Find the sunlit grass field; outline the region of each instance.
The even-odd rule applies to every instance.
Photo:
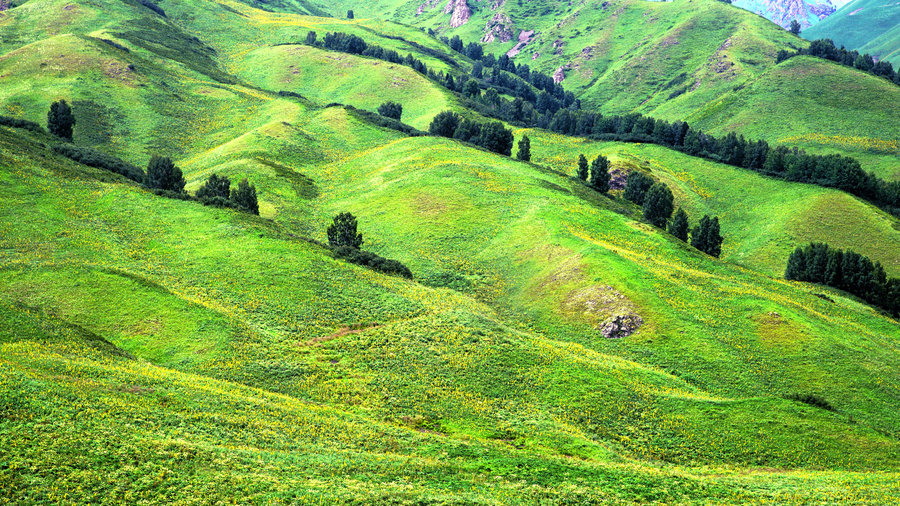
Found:
[[[533,163],[524,163],[445,138],[413,137],[373,125],[336,102],[373,110],[387,97],[404,103],[404,120],[421,129],[443,108],[462,110],[450,94],[405,67],[299,46],[270,46],[304,38],[307,30],[342,29],[400,50],[405,42],[384,35],[441,46],[416,28],[366,19],[350,21],[262,12],[236,2],[161,2],[171,19],[148,21],[148,11],[130,3],[96,5],[32,0],[0,17],[6,52],[0,66],[0,113],[44,122],[49,102],[66,97],[76,110],[75,140],[143,166],[152,153],[174,157],[194,192],[211,173],[250,179],[260,191],[260,217],[157,196],[115,175],[75,164],[52,153],[50,136],[0,127],[0,415],[0,497],[16,502],[572,503],[896,502],[900,457],[897,322],[839,291],[780,279],[787,253],[797,244],[819,239],[871,255],[897,275],[897,220],[841,192],[783,182],[647,145],[586,142],[531,129]],[[695,222],[704,213],[720,215],[726,240],[721,260],[710,258],[641,221],[639,210],[619,195],[601,196],[570,178],[579,154],[610,156],[614,168],[641,169],[668,183]],[[365,249],[404,262],[415,274],[412,282],[348,264],[307,239],[323,240],[332,216],[345,210],[358,216]],[[131,18],[164,25],[179,54],[124,29]],[[617,340],[603,337],[603,326],[621,316],[640,316],[637,333]],[[791,400],[799,394],[826,399],[833,411]],[[48,35],[39,28],[61,16],[70,21]],[[123,51],[91,37],[113,37],[132,50]],[[306,98],[278,96],[283,89]]]

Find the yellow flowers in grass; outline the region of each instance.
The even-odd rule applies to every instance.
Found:
[[[817,144],[869,151],[878,153],[893,154],[900,154],[900,140],[883,139],[840,135],[830,136],[816,133],[785,137],[779,139],[779,143],[785,144],[796,143],[806,143]]]

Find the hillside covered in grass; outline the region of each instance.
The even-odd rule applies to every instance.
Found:
[[[174,159],[192,195],[214,174],[255,184],[260,216],[177,197],[60,155],[63,141],[38,128],[0,127],[0,493],[13,502],[136,502],[613,503],[895,502],[900,454],[898,320],[840,289],[782,279],[788,255],[796,246],[818,241],[857,251],[881,263],[892,278],[900,276],[898,219],[843,191],[776,179],[651,144],[586,140],[532,128],[513,128],[514,139],[531,138],[531,161],[522,161],[458,140],[424,134],[436,114],[449,109],[477,122],[489,122],[466,98],[410,66],[305,44],[309,31],[351,33],[443,72],[470,72],[472,62],[420,29],[379,19],[361,7],[353,20],[329,18],[316,2],[251,5],[227,0],[140,2],[28,0],[0,14],[0,114],[46,125],[50,103],[66,98],[75,115],[73,142],[143,168],[153,154]],[[720,258],[710,257],[649,223],[618,188],[601,195],[574,177],[578,155],[608,156],[614,173],[640,172],[666,184],[694,224],[705,214],[720,216],[725,240]],[[326,244],[332,217],[346,211],[357,216],[365,250],[408,266],[412,280],[348,262]],[[402,126],[371,113],[387,99],[403,104]],[[713,131],[719,124],[712,109],[702,117]]]

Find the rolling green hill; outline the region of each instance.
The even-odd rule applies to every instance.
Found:
[[[900,63],[900,5],[889,1],[875,0],[854,0],[840,9],[831,16],[818,25],[803,32],[803,36],[810,40],[821,38],[831,38],[838,46],[843,45],[850,49],[854,49],[864,53],[869,53],[880,59]]]
[[[389,98],[404,103],[404,122],[425,129],[435,113],[449,108],[477,118],[455,95],[407,67],[296,44],[310,31],[342,30],[421,59],[437,70],[470,65],[418,28],[368,18],[348,20],[268,12],[229,0],[160,1],[165,17],[137,3],[29,1],[0,14],[0,113],[44,123],[49,102],[66,97],[76,112],[75,140],[143,166],[152,153],[174,157],[194,192],[211,173],[249,179],[260,189],[260,217],[159,196],[121,177],[58,157],[49,134],[0,127],[0,488],[12,502],[124,502],[711,503],[895,502],[899,460],[898,322],[837,289],[780,280],[788,252],[799,243],[822,240],[880,259],[892,276],[900,273],[900,227],[895,219],[842,192],[775,180],[650,145],[590,142],[529,129],[535,163],[518,162],[447,138],[413,137],[374,124],[352,106],[370,111]],[[642,170],[669,184],[694,221],[705,213],[721,215],[726,242],[722,260],[708,257],[639,220],[641,211],[618,195],[600,196],[570,177],[578,153],[610,155],[615,169]],[[333,215],[346,210],[358,216],[366,249],[409,265],[415,280],[389,276],[344,262],[320,244]],[[257,4],[271,8],[322,8],[311,3]],[[702,119],[715,129],[717,109]]]
[[[670,120],[685,120],[719,134],[733,130],[745,135],[804,148],[817,153],[836,152],[859,158],[866,169],[895,180],[900,154],[896,147],[900,136],[888,126],[897,124],[895,103],[900,102],[900,89],[872,79],[870,75],[850,69],[821,71],[824,61],[807,58],[796,60],[786,67],[774,65],[777,50],[805,47],[807,43],[761,17],[716,0],[678,0],[671,2],[627,0],[572,3],[539,3],[495,2],[488,5],[468,1],[472,17],[456,29],[448,25],[451,15],[441,8],[443,3],[416,15],[418,5],[390,0],[378,0],[360,8],[348,3],[333,8],[333,15],[342,15],[348,6],[367,16],[383,17],[434,29],[447,36],[460,35],[465,41],[484,41],[486,25],[507,34],[484,44],[487,51],[500,55],[516,47],[521,33],[534,32],[527,44],[518,48],[514,61],[551,75],[561,68],[565,86],[576,93],[586,105],[612,115],[635,111]],[[726,113],[718,114],[724,104],[731,104]],[[853,101],[849,99],[846,90],[852,90]],[[781,131],[773,131],[772,125],[781,126]]]

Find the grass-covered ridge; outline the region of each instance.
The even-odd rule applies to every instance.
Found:
[[[225,502],[704,503],[895,502],[899,451],[897,322],[843,292],[780,279],[791,245],[827,239],[879,259],[896,273],[897,221],[844,193],[774,180],[651,145],[590,142],[531,129],[533,163],[524,163],[445,138],[406,135],[332,101],[372,111],[387,97],[404,103],[404,121],[421,128],[444,108],[479,118],[437,84],[401,66],[295,44],[310,30],[350,32],[436,65],[450,65],[404,40],[439,51],[442,44],[415,28],[369,18],[346,20],[259,11],[239,2],[161,2],[168,41],[197,47],[179,60],[161,48],[120,37],[132,17],[161,16],[136,4],[101,2],[103,34],[93,4],[77,5],[58,35],[39,30],[64,4],[32,0],[4,13],[0,34],[14,34],[0,59],[1,114],[44,123],[49,102],[66,97],[76,111],[75,144],[105,151],[143,168],[152,153],[175,157],[193,193],[211,173],[252,180],[259,190],[261,217],[160,197],[111,172],[80,165],[53,152],[54,139],[42,131],[0,126],[0,405],[0,485],[17,501]],[[603,197],[570,177],[579,153],[609,155],[615,169],[639,169],[667,183],[695,222],[704,213],[721,215],[726,241],[722,260],[710,258],[641,221],[639,210],[616,192]],[[352,265],[319,245],[334,214],[349,211],[358,217],[367,250],[403,262],[414,273],[413,281]],[[639,320],[637,333],[607,340],[603,330],[618,319]]]

